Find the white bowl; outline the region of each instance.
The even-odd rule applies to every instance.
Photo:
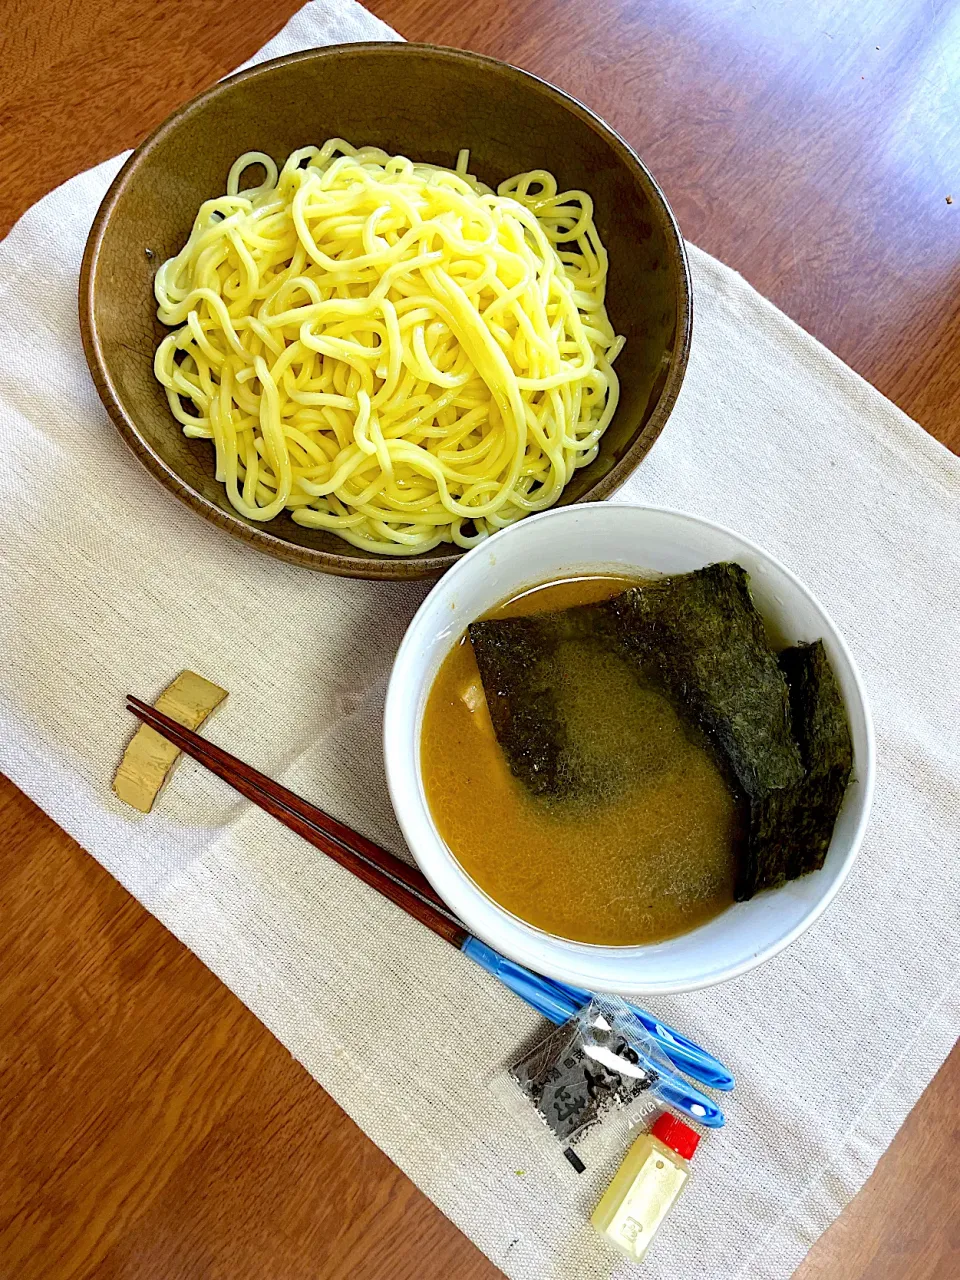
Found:
[[[387,780],[398,820],[414,857],[432,885],[473,934],[512,959],[546,975],[593,990],[637,994],[674,993],[705,987],[742,974],[773,956],[804,932],[832,901],[850,870],[868,820],[874,777],[873,729],[862,682],[843,638],[817,599],[787,568],[758,547],[729,530],[693,516],[672,510],[604,503],[554,509],[507,528],[471,551],[438,581],[412,620],[395,661],[386,701],[384,735]],[[846,702],[854,748],[854,769],[823,869],[727,909],[714,919],[681,936],[650,945],[615,947],[577,943],[548,934],[519,920],[484,893],[460,866],[436,830],[426,799],[420,769],[420,735],[425,702],[440,665],[468,624],[522,587],[590,570],[685,572],[725,559],[739,562],[750,574],[752,593],[773,637],[785,645],[822,638]]]

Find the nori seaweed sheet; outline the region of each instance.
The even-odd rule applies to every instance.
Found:
[[[474,622],[468,629],[481,678],[494,730],[512,772],[538,797],[564,797],[573,787],[567,730],[557,707],[557,690],[551,679],[550,659],[555,650],[559,632],[556,615],[544,614],[518,618]]]
[[[668,577],[628,591],[607,602],[606,608],[614,615],[623,644],[643,664],[655,662],[668,689],[704,727],[722,751],[743,791],[750,797],[794,784],[801,776],[800,756],[792,737],[787,686],[776,659],[767,644],[762,620],[749,595],[747,573],[737,564],[721,563],[687,574]]]
[[[839,686],[821,640],[791,647],[778,654],[778,662],[788,684],[793,734],[798,744],[806,776],[792,791],[785,803],[784,821],[789,831],[791,854],[786,870],[786,879],[792,879],[822,867],[853,766],[853,748],[846,712]]]
[[[762,620],[751,599],[746,571],[735,563],[718,563],[694,572],[667,577],[631,589],[603,603],[505,620],[482,620],[468,628],[495,731],[511,770],[534,795],[555,800],[600,793],[598,779],[587,775],[564,720],[552,659],[560,643],[571,638],[617,651],[644,683],[660,687],[694,732],[705,735],[731,785],[744,804],[746,835],[740,850],[735,897],[740,901],[822,866],[852,767],[852,746],[841,694],[821,642],[796,646],[776,657],[768,646]]]
[[[766,639],[762,620],[751,600],[746,570],[734,563],[717,563],[691,573],[668,577],[629,590],[602,605],[611,616],[622,646],[644,670],[655,664],[678,709],[692,717],[707,733],[748,807],[747,838],[739,860],[735,897],[745,901],[761,890],[784,882],[792,854],[790,834],[783,812],[783,801],[804,776],[801,757],[793,737],[787,684]]]

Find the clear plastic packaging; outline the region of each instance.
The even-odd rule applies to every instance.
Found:
[[[628,1110],[636,1124],[662,1102],[657,1087],[662,1075],[671,1073],[671,1066],[629,1007],[617,996],[595,996],[572,1019],[554,1029],[508,1069],[510,1080],[564,1147],[577,1142],[611,1110]]]

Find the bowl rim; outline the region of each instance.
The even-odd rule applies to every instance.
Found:
[[[448,574],[431,588],[409,624],[394,661],[386,695],[383,725],[383,744],[386,780],[396,818],[412,855],[433,886],[472,934],[512,959],[557,980],[580,986],[588,985],[570,961],[566,966],[551,955],[533,957],[535,935],[569,948],[571,953],[622,950],[626,953],[634,948],[604,948],[557,937],[524,922],[487,895],[463,870],[437,830],[424,797],[422,805],[428,825],[467,888],[456,904],[449,900],[447,878],[438,874],[432,855],[421,860],[413,817],[421,807],[420,795],[412,797],[392,740],[402,736],[400,727],[412,711],[415,716],[425,680],[424,670],[414,682],[405,668],[416,655],[416,629],[438,589],[453,591],[462,577],[472,572],[471,560],[492,550],[500,540],[535,522],[587,514],[590,508],[575,505],[553,508],[499,531],[484,543],[470,550]],[[608,988],[626,995],[670,995],[705,989],[744,975],[775,956],[804,934],[825,912],[845,884],[860,849],[872,809],[876,769],[876,747],[873,720],[863,679],[843,634],[813,591],[782,561],[730,527],[680,509],[643,503],[614,503],[609,506],[663,515],[695,524],[722,537],[729,537],[783,574],[824,620],[832,641],[842,655],[851,676],[864,732],[865,750],[857,762],[857,777],[862,789],[858,822],[831,882],[797,922],[762,948],[755,948],[739,960],[709,971],[702,979],[622,981]],[[531,936],[525,954],[515,953],[485,927],[477,898],[493,908],[493,916],[520,925],[520,937]],[[412,773],[422,794],[421,768],[417,751]]]
[[[104,357],[95,314],[95,280],[108,222],[135,175],[144,156],[188,115],[233,86],[258,77],[282,65],[364,55],[369,52],[429,54],[479,65],[529,81],[535,92],[546,93],[602,136],[628,165],[639,168],[664,216],[664,230],[678,261],[676,353],[654,410],[638,437],[611,470],[599,478],[580,502],[602,501],[616,491],[643,460],[664,427],[676,401],[688,364],[692,327],[692,286],[686,246],[671,206],[650,170],[620,134],[583,103],[540,77],[504,61],[448,46],[400,41],[373,41],[329,45],[280,56],[229,75],[178,107],[133,150],[114,177],[98,209],[85,244],[79,280],[79,320],[84,353],[100,399],[125,442],[157,480],[187,506],[233,536],[281,560],[335,575],[374,580],[408,580],[438,576],[466,557],[464,549],[427,559],[379,556],[362,557],[354,554],[346,541],[342,553],[295,544],[216,505],[183,480],[150,445],[123,404]]]

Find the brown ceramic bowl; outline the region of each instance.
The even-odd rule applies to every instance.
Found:
[[[691,325],[690,282],[684,245],[670,208],[651,174],[623,140],[580,103],[524,71],[472,53],[412,43],[338,45],[281,58],[230,77],[178,110],[132,154],[108,191],[89,235],[80,282],[80,317],[86,356],[101,398],[125,440],[159,481],[200,514],[234,535],[282,559],[335,574],[381,579],[433,576],[450,566],[461,553],[444,547],[404,559],[365,553],[328,532],[301,528],[285,514],[264,525],[247,521],[233,510],[215,476],[211,442],[185,438],[152,371],[154,351],[166,331],[157,319],[152,280],[157,267],[183,245],[201,202],[224,191],[226,175],[237,155],[253,149],[270,153],[280,165],[294,148],[336,136],[437,164],[452,165],[460,148],[470,148],[471,170],[493,187],[510,175],[537,167],[553,171],[562,188],[585,188],[594,198],[596,224],[610,256],[607,308],[613,325],[627,340],[616,366],[621,384],[621,401],[594,463],[577,472],[563,495],[564,504],[609,496],[645,457],[675,403],[687,362]]]

